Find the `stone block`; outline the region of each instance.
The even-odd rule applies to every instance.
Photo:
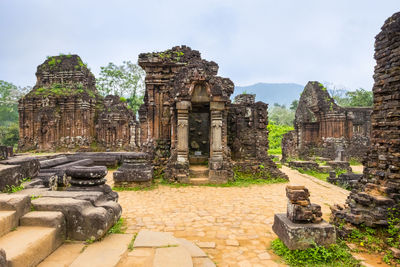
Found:
[[[174,246],[179,246],[180,244],[179,240],[176,239],[171,233],[157,232],[150,231],[146,230],[141,230],[136,237],[134,244],[134,248],[150,248]]]
[[[274,223],[272,227],[273,230],[277,235],[289,249],[293,250],[297,249],[304,250],[311,247],[315,244],[328,247],[336,242],[336,232],[334,226],[324,221],[319,223],[306,223],[308,224],[295,223],[291,221],[287,218],[286,214],[275,214],[274,219]]]
[[[112,208],[93,205],[90,201],[70,198],[41,197],[32,201],[33,208],[38,211],[58,211],[62,212],[66,220],[67,232],[67,238],[75,240],[83,240],[92,239],[96,240],[104,236],[107,232],[118,219],[121,213],[120,207],[117,215]]]

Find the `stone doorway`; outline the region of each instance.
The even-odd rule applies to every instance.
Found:
[[[193,102],[191,111],[189,113],[189,159],[191,164],[205,164],[208,160],[210,153],[210,108],[209,103],[194,104]]]

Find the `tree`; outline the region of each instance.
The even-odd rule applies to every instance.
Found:
[[[0,144],[7,145],[17,145],[19,137],[18,130],[19,132],[18,117],[18,101],[26,92],[30,90],[30,87],[19,87],[11,83],[1,80],[0,81]]]
[[[356,106],[360,107],[365,106],[365,107],[372,106],[373,104],[373,93],[372,91],[368,91],[362,88],[361,88],[354,91],[350,91],[346,93],[346,95],[349,99],[349,106],[358,107]]]
[[[273,106],[273,107],[269,109],[269,119],[270,121],[274,121],[274,123],[278,125],[282,125],[293,126],[294,116],[295,118],[295,112],[292,110],[287,109],[284,105],[280,105],[278,104]]]
[[[299,102],[298,100],[293,100],[292,104],[291,102],[290,110],[295,111],[296,111],[298,106]]]
[[[96,81],[98,90],[101,95],[105,96],[111,94],[117,95],[126,99],[130,108],[136,112],[141,104],[143,103],[144,81],[145,73],[138,65],[133,63],[129,61],[124,61],[122,65],[118,66],[113,63],[110,63],[106,66],[101,68],[100,74]]]

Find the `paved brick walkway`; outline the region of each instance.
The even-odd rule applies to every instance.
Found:
[[[259,185],[248,187],[230,187],[226,188],[197,186],[174,188],[167,186],[160,186],[156,189],[148,191],[129,191],[119,192],[120,198],[119,202],[123,208],[123,216],[126,220],[128,227],[127,233],[135,233],[142,229],[173,232],[175,236],[180,237],[196,242],[215,242],[215,248],[204,249],[219,266],[278,266],[274,260],[279,259],[266,249],[276,237],[272,230],[273,217],[274,213],[281,213],[286,211],[285,184],[274,184],[272,185]],[[329,218],[329,205],[336,203],[343,203],[348,195],[348,191],[290,169],[283,166],[283,170],[290,176],[290,184],[304,185],[310,190],[312,202],[321,204],[325,219]]]

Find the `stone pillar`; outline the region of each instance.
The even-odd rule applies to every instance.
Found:
[[[222,111],[224,110],[225,106],[224,102],[211,102],[210,104],[211,116],[211,138],[210,143],[211,147],[210,151],[211,161],[214,162],[221,162],[223,159],[222,135]]]
[[[176,104],[177,112],[177,161],[181,163],[185,163],[188,162],[188,150],[189,152],[188,145],[189,131],[188,126],[189,122],[188,121],[188,114],[191,103],[188,101],[181,101]]]

